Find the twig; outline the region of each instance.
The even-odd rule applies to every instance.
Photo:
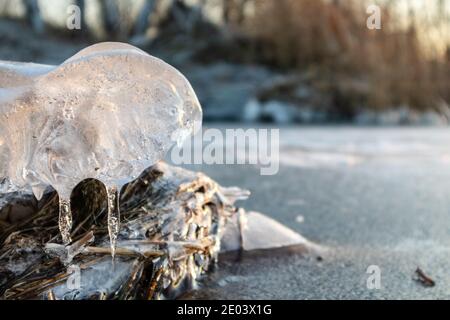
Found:
[[[428,287],[434,287],[435,285],[435,281],[427,275],[418,267],[417,268],[415,272],[417,276],[418,277],[414,279],[423,285],[423,286]]]

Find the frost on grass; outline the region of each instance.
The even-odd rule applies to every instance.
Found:
[[[50,185],[57,191],[60,199],[60,210],[59,227],[64,243],[71,243],[70,233],[72,226],[70,196],[74,187],[84,179],[95,178],[103,182],[107,189],[109,221],[108,227],[114,255],[114,245],[119,229],[118,201],[121,187],[138,176],[141,172],[163,158],[168,149],[175,143],[179,143],[201,124],[201,108],[191,85],[179,71],[162,61],[130,45],[118,43],[102,43],[84,49],[57,67],[27,63],[0,62],[0,175],[3,189],[12,190],[31,188],[38,199],[42,197],[45,188]]]
[[[109,299],[154,299],[159,297],[174,298],[196,286],[196,279],[209,270],[217,259],[226,222],[237,211],[233,201],[247,197],[248,192],[234,188],[223,188],[202,173],[196,173],[160,162],[145,171],[135,180],[125,186],[121,195],[122,224],[117,240],[116,255],[113,266],[111,263],[105,204],[105,189],[97,180],[86,180],[75,188],[72,195],[74,216],[72,236],[73,241],[69,246],[55,242],[57,235],[57,195],[53,192],[42,199],[40,208],[27,218],[27,222],[7,223],[4,228],[0,219],[0,299],[33,299],[37,298],[74,299],[104,298]],[[78,266],[81,279],[80,288],[67,287],[73,279],[70,266]]]

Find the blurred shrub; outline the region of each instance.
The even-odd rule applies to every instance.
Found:
[[[407,27],[400,27],[395,12],[388,7],[382,7],[382,29],[371,30],[366,27],[367,12],[363,1],[289,0],[255,0],[254,5],[254,13],[246,20],[242,30],[255,40],[258,50],[254,51],[255,59],[262,59],[276,67],[290,70],[307,71],[316,87],[326,94],[331,94],[335,106],[351,114],[359,108],[381,109],[404,106],[420,110],[442,108],[443,101],[450,102],[450,65],[448,57],[430,54],[430,43],[425,44],[419,41],[417,29],[412,21],[408,21]]]

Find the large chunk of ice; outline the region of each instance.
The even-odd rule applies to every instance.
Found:
[[[179,143],[201,123],[201,107],[191,85],[181,73],[166,63],[130,45],[119,43],[101,43],[84,49],[58,66],[51,66],[0,61],[0,175],[8,177],[12,184],[19,187],[31,186],[38,198],[47,184],[53,186],[62,200],[61,211],[70,213],[70,193],[79,182],[87,178],[96,178],[104,182],[109,190],[120,190],[120,186],[136,177],[146,168],[160,160],[175,142]],[[63,236],[68,243],[71,217],[64,214],[60,219],[60,227],[67,231]]]

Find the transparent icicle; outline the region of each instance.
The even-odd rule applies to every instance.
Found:
[[[38,201],[41,200],[45,190],[46,189],[40,186],[32,186],[32,191]]]
[[[59,198],[59,221],[58,219],[60,232],[64,244],[68,244],[71,242],[71,238],[70,234],[72,227],[72,215],[70,203],[70,198],[65,198],[61,196]]]
[[[115,255],[117,238],[120,230],[120,221],[119,198],[119,190],[117,186],[107,187],[107,195],[108,215],[107,220],[111,251],[112,258],[114,259]]]

